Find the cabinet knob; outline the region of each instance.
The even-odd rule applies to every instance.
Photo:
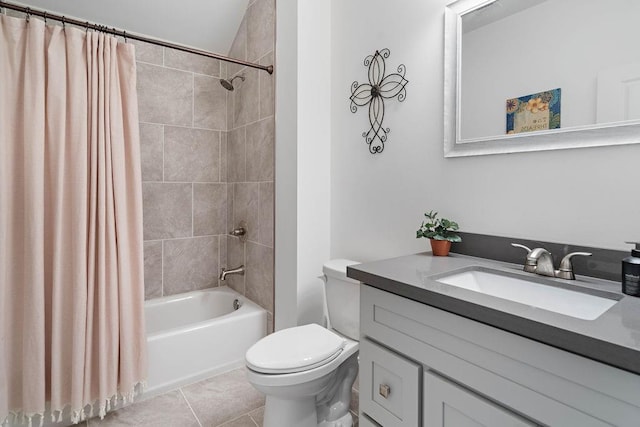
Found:
[[[383,398],[387,399],[391,391],[390,386],[389,386],[385,384],[380,384],[379,387],[379,393]]]

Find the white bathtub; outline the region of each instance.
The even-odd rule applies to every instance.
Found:
[[[148,350],[148,375],[146,396],[157,394],[228,370],[243,366],[245,353],[250,346],[266,335],[267,323],[267,314],[265,310],[234,291],[226,287],[220,287],[155,299],[145,302],[145,310]],[[238,300],[240,307],[234,310],[234,300]]]

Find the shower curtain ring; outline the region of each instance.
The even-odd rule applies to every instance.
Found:
[[[45,10],[43,13],[43,17],[45,25],[47,24],[47,13]]]
[[[63,29],[66,29],[66,21],[65,23],[66,17],[64,16],[63,15],[61,20]]]
[[[126,31],[127,30],[123,31],[124,41],[126,45],[127,42],[127,36]]]
[[[29,7],[27,7],[26,12],[26,21],[27,23],[30,22],[31,10]]]

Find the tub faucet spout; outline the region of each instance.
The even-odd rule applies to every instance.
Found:
[[[231,269],[222,268],[221,271],[219,278],[222,281],[226,280],[226,276],[232,274],[244,275],[245,273],[245,269],[244,265],[239,266],[239,267]]]

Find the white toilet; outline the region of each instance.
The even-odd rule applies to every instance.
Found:
[[[351,427],[353,422],[349,409],[351,397],[351,389],[358,372],[359,306],[359,282],[346,277],[346,267],[358,262],[342,259],[328,261],[324,264],[325,288],[330,325],[329,329],[313,324],[284,329],[267,336],[256,343],[246,352],[247,376],[253,386],[266,395],[264,427]]]

